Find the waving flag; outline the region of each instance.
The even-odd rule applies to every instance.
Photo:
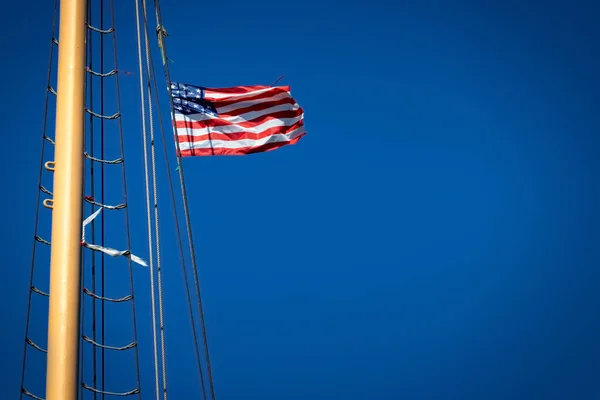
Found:
[[[289,86],[242,86],[227,88],[206,88],[180,83],[172,83],[171,88],[175,112],[175,119],[174,123],[181,156],[242,155],[273,150],[283,146],[297,143],[305,133],[303,118],[304,112],[291,95]]]

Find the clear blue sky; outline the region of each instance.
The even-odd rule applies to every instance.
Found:
[[[457,1],[254,1],[208,2],[163,0],[162,5],[174,80],[207,86],[270,84],[281,74],[304,109],[308,134],[298,145],[247,157],[184,159],[200,266],[217,398],[221,400],[436,399],[440,400],[599,399],[600,347],[599,195],[599,9],[593,2]],[[8,2],[3,8],[2,105],[2,223],[3,276],[1,281],[0,383],[6,399],[18,396],[27,296],[52,10],[52,2]],[[117,21],[120,66],[135,73],[121,79],[134,254],[147,258],[133,2],[118,2]],[[190,337],[164,171],[161,164],[161,191],[167,334],[171,399],[186,398],[197,391]],[[151,399],[152,381],[147,269],[135,268],[144,396]],[[127,390],[134,387],[132,357],[112,355],[106,390]],[[110,311],[107,344],[120,346],[130,342],[130,314]],[[126,289],[124,260],[108,260],[107,293],[117,297]],[[27,387],[40,394],[46,358],[34,353],[28,366]],[[45,345],[45,302],[37,298],[32,338]],[[123,248],[122,219],[114,216],[106,245]],[[47,289],[46,265],[49,251],[39,255],[36,285]],[[111,204],[120,202],[118,173],[107,184]],[[42,234],[48,237],[49,212],[41,208]],[[110,124],[108,150],[115,150],[116,129]],[[161,92],[162,107],[167,106],[165,90]],[[116,111],[108,102],[106,114]]]

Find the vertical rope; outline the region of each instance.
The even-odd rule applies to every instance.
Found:
[[[100,118],[100,144],[101,159],[105,158],[105,142],[104,138],[105,128],[105,118]],[[105,253],[100,253],[101,261],[101,296],[105,297]],[[105,392],[105,348],[101,347],[101,390]],[[105,164],[101,163],[100,179],[101,185],[101,203],[105,205]],[[105,344],[105,301],[101,301],[101,339],[103,344]],[[104,34],[100,34],[100,73],[104,75]],[[104,116],[104,78],[100,78],[100,114]],[[101,213],[101,246],[105,246],[105,213]],[[104,0],[100,0],[100,29],[104,31]],[[102,392],[102,400],[105,400],[105,394]]]
[[[167,387],[165,345],[163,310],[163,295],[159,232],[158,207],[156,176],[155,145],[153,119],[153,115],[151,83],[151,65],[149,39],[147,21],[147,13],[146,0],[142,0],[142,6],[144,22],[144,30],[146,63],[148,83],[148,97],[149,121],[151,148],[151,162],[152,172],[153,190],[155,225],[156,253],[157,258],[156,262],[157,266],[159,319],[159,330],[161,350],[162,379],[163,381],[163,400],[167,400]]]
[[[37,187],[36,206],[36,212],[34,220],[34,238],[37,234],[39,225],[39,217],[41,190],[43,171],[44,157],[45,153],[47,125],[48,123],[47,119],[49,106],[50,87],[52,74],[52,67],[54,51],[54,43],[52,39],[50,42],[50,51],[48,63],[46,96],[45,101],[41,143],[41,149]],[[23,398],[24,383],[25,377],[28,344],[26,339],[28,338],[31,312],[31,302],[33,291],[33,283],[35,268],[35,258],[37,241],[33,239],[29,286],[28,299],[26,316],[25,331],[21,376],[20,395],[19,400]],[[54,6],[51,31],[51,36],[53,40],[56,32],[56,24],[58,4],[58,0],[54,0]]]
[[[147,211],[148,233],[149,257],[150,280],[151,286],[152,325],[153,331],[153,345],[154,363],[155,381],[156,399],[160,400],[158,363],[157,348],[156,315],[155,295],[154,290],[154,271],[152,237],[152,224],[150,204],[149,176],[148,167],[148,159],[147,140],[144,90],[143,89],[143,67],[141,41],[140,22],[140,15],[139,11],[140,5],[140,1],[136,0],[136,18],[137,40],[139,75],[140,92],[142,116],[143,147],[144,151],[145,186]]]
[[[181,161],[181,153],[179,143],[176,137],[175,141],[177,150],[178,171],[180,179],[182,196],[184,205],[184,210],[188,240],[192,262],[195,286],[197,295],[200,318],[202,328],[205,353],[207,364],[207,371],[212,400],[215,400],[214,384],[212,374],[206,327],[201,295],[197,265],[193,240],[187,195],[187,191],[185,183],[183,163]],[[169,62],[164,63],[165,76],[167,83],[172,120],[175,121],[175,116],[173,103],[171,93],[171,80],[169,66]],[[158,28],[162,31],[162,16],[161,14],[159,0],[154,0],[156,11],[156,15]],[[163,53],[164,59],[168,60],[166,44],[162,39],[159,39]]]
[[[92,300],[92,337],[95,342],[97,341],[97,301],[94,297]],[[88,63],[88,69],[93,71],[93,35],[88,29],[87,33],[88,49],[87,53]],[[90,155],[94,158],[94,119],[93,115],[89,114],[89,129]],[[93,252],[91,255],[91,270],[92,292],[96,294],[96,256]],[[92,350],[92,364],[93,386],[97,388],[97,350],[95,346]],[[93,76],[88,73],[88,85],[87,90],[89,98],[89,103],[88,108],[92,110],[94,106],[93,95]],[[90,163],[90,195],[93,199],[95,195],[95,185],[96,181],[94,171],[94,162]],[[93,25],[92,10],[93,6],[92,1],[87,2],[88,12],[88,23]],[[95,221],[91,221],[91,237],[92,243],[95,243]],[[90,214],[95,211],[95,207],[92,203]],[[95,392],[93,395],[94,400],[98,399]],[[82,302],[82,308],[85,306]]]
[[[79,373],[80,386],[79,391],[80,398],[83,398],[84,394],[83,380],[85,369],[85,352],[83,346],[79,345],[79,354],[78,354],[80,362]],[[86,312],[85,311],[85,298],[82,291],[80,295],[80,309],[81,313],[80,318],[80,332],[84,332]],[[87,277],[85,268],[82,267],[86,265],[86,253],[82,250],[80,256],[81,274],[80,287],[83,288]],[[88,183],[86,178],[88,169],[87,160],[84,159],[84,169],[82,177],[82,185],[85,191]],[[83,148],[86,149],[89,141],[89,138],[84,133]],[[88,15],[87,20],[91,21],[91,7],[89,2],[88,5]],[[84,132],[88,132],[88,122],[83,118],[84,128]],[[81,209],[81,217],[83,222],[85,216],[85,204]],[[85,93],[87,93],[88,81],[87,83],[84,79]],[[87,36],[88,42],[92,36],[88,29]],[[86,57],[92,52],[88,49]],[[92,260],[95,254],[91,254]],[[95,357],[95,349],[93,349],[94,353],[93,354]],[[96,299],[92,299],[93,302]]]
[[[178,246],[184,283],[193,338],[194,348],[201,387],[203,399],[206,400],[206,390],[202,371],[201,358],[199,351],[199,345],[191,297],[187,269],[186,271],[183,243],[181,236],[181,229],[178,215],[173,182],[166,143],[165,130],[161,116],[162,114],[160,105],[160,101],[157,100],[156,105],[159,118],[158,120],[160,129],[163,146],[163,153],[165,157],[166,171],[174,219],[176,235]],[[155,88],[158,88],[151,51],[148,54],[151,61],[150,63],[152,79]],[[148,22],[145,17],[145,21],[146,31],[148,28]]]
[[[138,343],[137,334],[137,320],[135,304],[133,272],[133,261],[128,257],[129,275],[131,294],[132,296],[131,301],[134,343]],[[120,149],[122,161],[122,177],[123,185],[124,203],[128,206],[126,175],[123,134],[122,121],[119,117],[118,122]],[[113,30],[112,36],[113,38],[113,53],[115,70],[119,70],[117,51],[117,41],[115,23],[115,9],[114,0],[110,0],[111,22]],[[124,212],[125,212],[127,249],[131,249],[131,241],[129,215],[129,207],[125,207]],[[139,359],[139,346],[135,347],[135,357],[137,381],[137,387],[141,388],[141,383]],[[117,103],[117,113],[121,112],[119,72],[115,76]],[[137,398],[141,400],[141,390]]]

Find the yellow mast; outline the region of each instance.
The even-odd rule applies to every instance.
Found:
[[[82,218],[82,198],[83,145],[84,131],[83,120],[85,89],[85,74],[86,0],[60,0],[58,75],[55,140],[55,162],[46,164],[48,169],[54,169],[54,173],[51,248],[49,315],[48,338],[46,400],[76,400],[78,388],[78,360],[79,340],[81,268],[80,262]]]

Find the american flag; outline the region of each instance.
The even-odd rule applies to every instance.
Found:
[[[303,119],[304,112],[291,95],[289,86],[241,86],[226,88],[206,88],[180,83],[171,83],[171,91],[175,112],[175,119],[174,123],[181,156],[242,155],[273,150],[286,145],[296,144],[305,134]]]

